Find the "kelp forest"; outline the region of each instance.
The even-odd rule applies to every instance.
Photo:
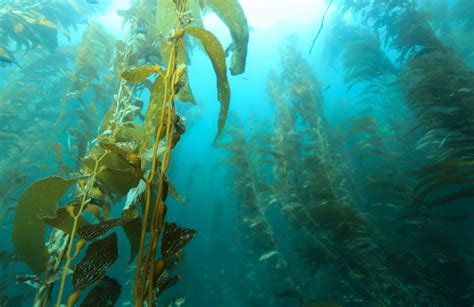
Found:
[[[0,0],[0,224],[1,238],[0,307],[18,306],[266,306],[327,307],[350,306],[474,306],[474,3],[470,0],[366,0],[262,1],[260,5],[247,0]],[[288,20],[275,19],[279,9]],[[306,20],[293,9],[309,15]]]

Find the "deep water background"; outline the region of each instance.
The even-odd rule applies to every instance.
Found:
[[[196,229],[197,235],[185,248],[183,261],[176,271],[183,276],[177,284],[163,295],[162,302],[181,296],[186,297],[187,306],[199,307],[210,306],[244,306],[245,268],[240,261],[246,252],[246,245],[242,243],[238,211],[238,200],[232,192],[232,177],[225,160],[228,155],[212,143],[216,134],[219,105],[217,100],[216,79],[210,60],[198,47],[193,51],[189,68],[190,84],[197,101],[197,106],[178,103],[178,113],[185,118],[186,132],[173,152],[171,167],[167,175],[179,193],[185,196],[185,202],[181,203],[170,197],[167,203],[169,212],[166,219],[184,227]],[[295,8],[291,1],[279,2],[287,10],[287,15],[281,18],[272,17],[272,7],[267,7],[257,13],[249,11],[252,7],[248,1],[241,3],[251,28],[246,70],[241,76],[229,76],[231,91],[229,124],[238,119],[247,135],[259,127],[268,131],[272,131],[275,111],[266,94],[266,83],[269,76],[282,69],[281,49],[291,41],[311,65],[324,95],[324,111],[331,127],[368,106],[354,103],[360,89],[356,87],[348,94],[343,79],[343,67],[339,61],[330,63],[331,51],[337,56],[340,50],[327,50],[325,42],[331,39],[328,34],[334,8],[330,9],[321,34],[316,42],[312,54],[307,53],[318,30],[325,7],[324,3],[306,8]],[[129,243],[121,229],[119,235],[119,258],[107,275],[118,279],[122,286],[122,294],[117,306],[132,306],[131,286],[134,270],[128,263]],[[289,239],[290,231],[288,223],[277,209],[267,211],[267,216],[275,227],[274,232],[284,257],[291,263],[298,261]],[[204,19],[206,28],[216,34],[224,47],[230,44],[230,34],[214,14],[210,14]],[[99,18],[104,26],[112,30],[117,39],[126,37],[126,32],[121,30],[117,16]],[[0,249],[13,251],[14,247],[11,242],[11,225],[2,225]],[[9,287],[8,296],[14,296],[31,290],[22,285]],[[19,262],[8,266],[9,271],[28,273],[27,266]],[[295,266],[292,270],[297,279],[304,274],[302,266]],[[78,42],[85,27],[79,27],[71,42]],[[5,75],[5,70],[0,69],[0,83],[9,82]],[[307,13],[312,17],[299,18],[299,14],[305,10],[315,10]],[[114,9],[127,7],[126,3],[117,2]],[[324,286],[319,286],[318,290],[308,288],[304,291],[325,291]],[[32,306],[30,296],[21,306]],[[260,20],[267,18],[274,21],[267,25]],[[267,306],[271,306],[274,298],[269,297]],[[471,224],[463,224],[460,228],[469,228]],[[466,243],[474,242],[472,238],[466,238]],[[121,211],[118,204],[115,214]],[[66,294],[72,290],[66,287]],[[41,174],[33,174],[39,179]],[[56,288],[52,297],[56,296]]]

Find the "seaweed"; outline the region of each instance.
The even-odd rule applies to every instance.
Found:
[[[45,268],[46,263],[48,259],[48,252],[45,246],[44,236],[45,224],[41,217],[53,215],[55,211],[56,204],[59,200],[74,183],[76,178],[68,179],[55,176],[42,179],[34,183],[25,191],[20,200],[16,212],[13,233],[13,242],[15,246],[18,257],[23,260],[28,264],[35,274],[40,274]]]
[[[116,279],[105,276],[88,294],[84,299],[80,306],[83,307],[90,307],[99,306],[110,307],[114,306],[118,299],[120,295],[121,291],[121,286]]]
[[[239,214],[244,228],[249,257],[246,261],[248,267],[259,267],[264,266],[265,270],[252,269],[247,275],[260,274],[271,281],[268,291],[272,294],[282,293],[278,299],[283,303],[300,303],[302,299],[302,292],[290,269],[288,263],[279,247],[271,224],[266,216],[267,211],[271,204],[270,196],[271,190],[266,187],[265,179],[258,175],[262,172],[257,161],[255,161],[256,155],[250,153],[259,153],[254,149],[261,145],[257,136],[253,137],[251,142],[247,141],[238,125],[226,130],[226,141],[217,146],[231,154],[227,160],[228,165],[232,167],[234,173],[232,178],[234,192],[239,199]],[[253,300],[252,293],[253,289],[260,286],[259,281],[247,277],[249,301]]]
[[[208,7],[217,14],[228,27],[232,38],[232,42],[231,46],[233,51],[230,68],[231,75],[238,75],[244,73],[247,53],[247,47],[249,39],[249,32],[247,22],[245,16],[241,7],[237,0],[226,1],[218,0],[205,0],[201,2],[204,7]]]
[[[174,223],[165,223],[163,234],[161,241],[161,252],[165,260],[166,259],[178,253],[195,235],[195,230],[191,229],[186,229],[178,226]]]
[[[227,71],[225,60],[224,51],[218,40],[211,32],[195,27],[189,27],[185,29],[185,31],[199,40],[203,46],[211,61],[217,76],[217,81],[218,95],[221,106],[218,122],[218,131],[215,138],[215,142],[222,133],[226,121],[230,100],[230,89],[226,74],[226,69]]]
[[[73,305],[74,303],[79,297],[80,292],[88,286],[102,280],[110,266],[118,259],[117,240],[117,236],[115,232],[114,233],[103,239],[91,243],[87,249],[84,257],[78,264],[74,271],[72,280],[74,289],[74,292],[68,297],[68,305]]]

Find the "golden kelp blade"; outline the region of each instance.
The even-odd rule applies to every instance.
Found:
[[[176,4],[171,0],[157,0],[156,21],[156,26],[158,37],[165,38],[169,36],[175,28],[175,23],[178,17],[178,14],[176,10]],[[196,105],[196,101],[189,85],[188,76],[188,72],[186,71],[183,77],[183,86],[179,92],[176,95],[179,100],[183,102],[189,102]],[[192,23],[198,26],[202,26],[200,15],[199,8],[193,1],[189,1],[186,4],[186,11],[192,11],[193,19],[197,19]],[[168,59],[171,51],[171,45],[166,40],[162,40],[161,49],[160,53],[163,59]],[[183,64],[187,66],[189,61],[188,57],[184,48],[178,48],[177,61],[178,64]],[[179,43],[183,45],[183,42]]]
[[[245,70],[248,43],[249,39],[249,33],[247,21],[238,0],[204,0],[203,2],[204,6],[210,7],[228,27],[232,38],[233,53],[230,68],[231,75],[237,75],[242,74]]]
[[[73,228],[74,220],[69,212],[67,207],[62,207],[57,209],[55,215],[51,217],[50,216],[46,217],[42,217],[43,222],[50,226],[54,227],[69,234],[71,234]],[[88,221],[82,217],[79,217],[77,227],[79,228],[90,224]]]
[[[30,267],[35,274],[40,274],[43,270],[49,256],[44,241],[44,230],[46,225],[41,218],[47,216],[54,216],[57,202],[72,185],[76,179],[65,179],[61,177],[54,176],[40,180],[32,184],[23,194],[17,207],[13,230],[13,241],[19,259],[24,260]]]
[[[230,100],[230,89],[226,73],[226,67],[224,50],[215,36],[210,32],[201,28],[193,27],[188,27],[184,29],[186,33],[191,35],[199,40],[203,46],[212,63],[214,69],[217,77],[218,99],[221,104],[221,106],[218,123],[218,131],[215,138],[216,142],[223,130],[226,121]]]
[[[142,82],[154,73],[154,72],[159,71],[159,66],[155,65],[156,66],[146,65],[145,66],[141,66],[134,69],[124,71],[121,76],[127,81],[135,83]]]

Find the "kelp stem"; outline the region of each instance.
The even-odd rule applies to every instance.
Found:
[[[80,206],[77,214],[72,215],[73,219],[73,225],[70,236],[66,254],[66,262],[62,274],[60,287],[56,304],[56,307],[60,307],[61,303],[62,296],[64,291],[65,282],[71,261],[77,256],[77,250],[72,257],[71,255],[72,248],[75,234],[79,219],[84,208],[91,188],[92,188],[93,184],[98,173],[98,167],[102,159],[105,157],[106,153],[104,153],[96,161],[92,176],[88,180],[83,192]]]

